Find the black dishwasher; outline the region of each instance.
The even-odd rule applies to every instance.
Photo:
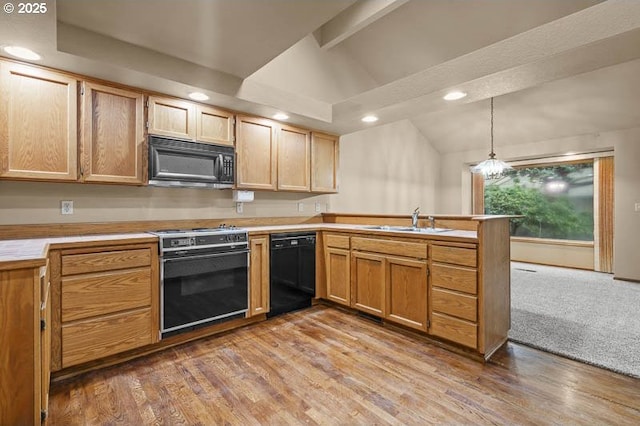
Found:
[[[303,233],[290,233],[272,234],[270,240],[270,311],[267,316],[270,317],[311,306],[312,299],[315,295],[315,258],[316,232],[305,232]]]

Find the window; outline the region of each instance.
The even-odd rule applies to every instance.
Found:
[[[519,166],[500,179],[484,181],[484,213],[491,214],[523,215],[523,217],[511,219],[511,235],[519,237],[589,241],[594,241],[594,164],[592,160],[577,162]]]

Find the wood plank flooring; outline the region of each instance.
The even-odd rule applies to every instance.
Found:
[[[311,309],[281,316],[222,335],[190,343],[120,365],[94,372],[52,385],[47,425],[161,425],[354,424],[515,424],[530,425],[553,424],[599,424],[640,425],[640,380],[510,343],[499,351],[489,363],[482,364],[433,345],[420,338],[390,330],[363,318],[319,304]]]

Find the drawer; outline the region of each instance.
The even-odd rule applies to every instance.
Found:
[[[62,321],[65,322],[137,308],[151,306],[151,273],[150,268],[134,270],[118,271],[88,275],[77,275],[62,278],[62,299],[61,303],[62,311]]]
[[[350,238],[349,236],[330,234],[325,234],[324,239],[325,245],[328,247],[340,248],[345,249],[350,249]]]
[[[111,251],[100,252],[83,254],[67,255],[62,256],[62,276],[69,275],[131,268],[147,266],[151,265],[151,249],[142,249]]]
[[[388,240],[356,237],[351,237],[351,249],[356,250],[408,257],[427,259],[427,244],[401,241]]]
[[[152,324],[150,307],[136,311],[117,314],[64,325],[62,329],[62,364],[63,368],[102,358],[152,343]]]
[[[463,294],[447,290],[432,288],[431,301],[432,310],[447,314],[474,322],[477,322],[477,297]]]
[[[431,319],[431,324],[429,330],[429,334],[436,336],[455,342],[468,347],[476,349],[477,345],[477,325],[473,323],[443,314],[433,312]]]
[[[476,249],[463,248],[448,246],[432,245],[431,252],[432,261],[466,266],[473,267],[477,266],[477,253]]]
[[[435,286],[467,293],[475,295],[477,292],[477,273],[476,269],[472,269],[441,264],[432,263],[431,268],[431,278],[432,286]]]

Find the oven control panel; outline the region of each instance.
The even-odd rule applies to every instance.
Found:
[[[188,238],[179,238],[167,240],[169,241],[169,246],[172,248],[183,247],[187,247],[196,245],[196,241],[195,237],[192,237]]]

